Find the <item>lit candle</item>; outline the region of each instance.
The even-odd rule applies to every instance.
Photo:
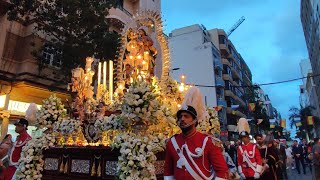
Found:
[[[97,97],[100,98],[100,90],[101,86],[100,88],[101,82],[101,62],[99,62],[98,69],[98,84],[97,93]]]
[[[113,97],[113,61],[109,60],[109,92],[110,100],[112,103]]]
[[[103,64],[103,87],[105,91],[106,89],[106,79],[107,75],[106,77],[107,70],[107,67],[106,60]]]

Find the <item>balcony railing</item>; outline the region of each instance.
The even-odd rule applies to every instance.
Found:
[[[117,8],[124,12],[124,13],[130,17],[134,16],[127,10],[122,6],[118,5]]]
[[[223,79],[221,78],[223,77],[216,76],[215,80],[216,84],[216,86],[223,87],[225,86],[225,83]]]
[[[215,58],[214,63],[215,68],[217,68],[221,70],[223,70],[223,65],[221,61],[219,59]]]

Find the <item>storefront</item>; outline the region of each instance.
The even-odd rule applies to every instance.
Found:
[[[42,103],[42,100],[48,98],[51,94],[55,94],[64,101],[70,98],[67,92],[50,91],[44,88],[33,86],[25,82],[20,82],[13,85],[12,89],[10,93],[5,95],[0,95],[0,112],[1,134],[1,141],[6,134],[10,134],[13,136],[13,140],[15,140],[18,134],[15,132],[15,128],[14,124],[19,118],[23,118],[26,114],[26,110],[27,110],[31,103],[35,103],[39,109]],[[34,137],[36,128],[35,126],[35,122],[29,122],[28,133]]]

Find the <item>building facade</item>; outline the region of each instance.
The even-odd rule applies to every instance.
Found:
[[[320,73],[320,33],[319,29],[320,9],[320,0],[301,0],[300,13],[301,22],[302,24],[308,52],[311,65],[312,74],[315,75],[319,75]],[[316,98],[319,103],[320,101],[320,76],[316,76],[312,79],[315,86],[314,89],[315,89],[315,93],[313,93],[312,99],[314,102],[314,98]],[[315,107],[319,110],[319,104],[318,102]],[[309,95],[306,96],[310,96],[310,93]]]
[[[302,80],[302,85],[300,85],[300,94],[299,99],[300,105],[302,108],[306,107],[310,105],[310,95],[309,96],[308,92],[306,88],[307,84],[307,78],[303,79]],[[312,74],[312,70],[311,65],[309,59],[302,59],[300,63],[300,69],[301,75],[302,77],[306,77],[311,74]],[[317,96],[313,97],[311,97],[312,98],[317,98]]]
[[[222,73],[223,67],[221,61],[220,52],[211,41],[210,35],[203,25],[194,25],[174,30],[169,34],[169,45],[171,53],[171,58],[172,62],[171,67],[180,69],[172,72],[171,76],[179,82],[182,75],[186,75],[186,83],[197,85],[203,94],[205,103],[206,105],[211,107],[222,106],[224,107],[219,113],[221,124],[221,129],[225,131],[227,127],[226,116],[226,109],[227,105],[224,99],[224,90],[225,84],[222,78]]]
[[[300,86],[300,97],[299,97],[301,109],[309,106],[312,107],[312,115],[318,117],[320,117],[320,111],[318,97],[317,99],[316,86],[314,80],[313,73],[310,61],[309,59],[305,59],[301,60],[300,65],[301,76],[306,77],[308,77],[302,80],[303,84],[301,85]],[[313,134],[315,134],[320,135],[320,126],[317,124],[315,124],[314,129],[315,130]]]
[[[187,77],[187,83],[206,86],[208,87],[199,86],[205,97],[207,106],[222,106],[224,107],[219,113],[222,131],[229,131],[229,138],[235,138],[236,133],[233,133],[237,124],[239,118],[248,116],[248,98],[246,98],[247,88],[252,85],[252,76],[249,68],[230,40],[228,40],[226,33],[220,29],[207,30],[203,25],[194,25],[174,30],[169,34],[169,44],[171,51],[171,57],[173,62],[172,67],[175,68],[180,68],[179,71],[173,71],[172,76],[179,81],[180,75],[185,74]]]
[[[248,100],[247,95],[251,89],[248,87],[252,86],[252,75],[250,70],[246,63],[231,41],[228,38],[225,32],[221,29],[213,29],[209,31],[211,38],[212,43],[219,49],[221,56],[223,67],[223,79],[225,83],[225,100],[227,104],[227,122],[230,132],[234,131],[234,128],[237,124],[238,119],[242,117],[248,117],[249,113],[248,106]],[[228,138],[235,138],[236,133],[230,133]]]
[[[22,24],[18,22],[7,20],[7,12],[9,5],[9,0],[0,0],[0,100],[1,138],[8,132],[15,136],[13,122],[16,118],[24,117],[26,110],[30,103],[42,104],[42,100],[54,93],[64,101],[71,97],[67,91],[67,85],[61,85],[62,76],[59,76],[59,69],[61,62],[56,58],[55,53],[61,53],[52,47],[46,46],[42,52],[43,58],[46,60],[47,66],[40,74],[37,61],[31,53],[34,49],[43,45],[45,38],[34,37],[33,33],[35,24]],[[111,24],[110,30],[120,32],[124,25],[130,22],[133,15],[148,9],[160,12],[160,0],[118,0],[117,8],[110,9],[108,19]],[[29,127],[30,131],[35,128]]]

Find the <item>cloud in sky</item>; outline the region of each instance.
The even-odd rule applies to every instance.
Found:
[[[230,37],[231,40],[250,68],[253,75],[253,81],[258,84],[285,80],[301,77],[299,62],[303,59],[308,58],[307,50],[300,19],[300,0],[284,0],[280,1],[274,0],[236,0],[203,0],[199,1],[187,0],[178,0],[174,1],[168,0],[162,0],[162,11],[166,26],[166,34],[175,29],[195,24],[203,24],[207,29],[218,28],[228,31],[243,15],[246,19]],[[299,81],[269,86],[263,86],[262,88],[269,96],[274,106],[279,110],[283,117],[288,119],[288,111],[291,106],[299,106],[299,85],[303,83]]]

